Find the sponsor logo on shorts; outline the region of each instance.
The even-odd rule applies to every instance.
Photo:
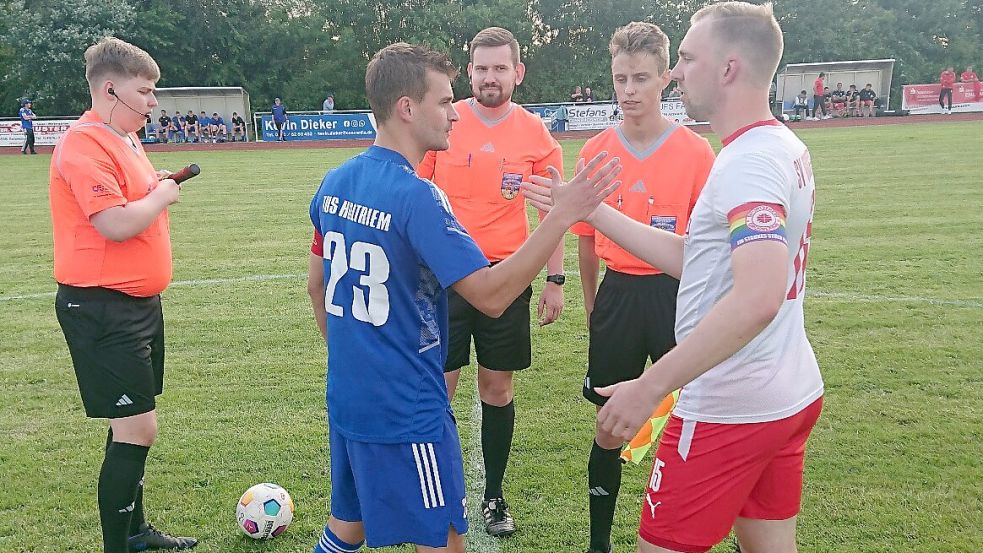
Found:
[[[124,393],[115,404],[118,407],[123,407],[133,405],[134,402]]]
[[[648,506],[650,510],[651,516],[654,520],[656,512],[656,508],[661,505],[661,501],[653,502],[651,495],[647,493],[646,496],[646,501]]]

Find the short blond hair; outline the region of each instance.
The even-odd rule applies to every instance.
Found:
[[[649,53],[656,58],[659,74],[663,73],[669,68],[669,50],[670,42],[668,36],[655,24],[644,22],[632,22],[617,29],[612,36],[609,43],[609,51],[612,58],[622,53],[632,55]]]
[[[469,55],[472,60],[476,49],[480,47],[496,47],[508,45],[510,49],[513,65],[518,66],[520,59],[520,52],[519,45],[512,32],[506,29],[499,27],[489,27],[477,33],[470,43],[469,48]]]
[[[137,46],[113,37],[105,37],[87,49],[84,55],[86,66],[86,78],[91,86],[96,86],[98,80],[108,76],[114,76],[130,78],[139,76],[155,81],[159,80],[160,76],[159,66],[147,52]]]
[[[774,15],[772,2],[759,5],[737,1],[728,1],[709,5],[696,12],[691,19],[691,26],[703,20],[709,22],[712,26],[711,35],[722,45],[732,46],[742,53],[749,63],[749,76],[754,84],[763,85],[771,82],[782,57],[784,46],[782,31]]]
[[[413,45],[405,43],[395,43],[384,48],[377,52],[369,63],[366,71],[365,82],[367,99],[378,123],[383,123],[391,117],[394,105],[399,98],[406,96],[416,101],[422,101],[428,90],[427,71],[433,71],[445,74],[452,80],[457,77],[459,70],[445,53],[435,51],[424,45]]]

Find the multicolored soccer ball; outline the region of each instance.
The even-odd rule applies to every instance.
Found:
[[[284,488],[272,483],[261,483],[251,487],[243,494],[237,505],[236,512],[236,518],[239,526],[245,534],[254,539],[271,539],[277,537],[285,531],[292,520],[294,512],[294,504],[289,494]]]

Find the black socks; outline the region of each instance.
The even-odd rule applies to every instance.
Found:
[[[485,469],[486,486],[483,499],[493,499],[503,496],[502,486],[510,452],[514,430],[515,412],[514,401],[510,401],[506,406],[498,407],[481,401],[482,411],[481,432],[482,452]]]
[[[620,458],[621,447],[613,449],[602,449],[595,440],[592,445],[588,465],[589,506],[590,518],[590,546],[592,550],[607,552],[610,544],[610,538],[617,497],[620,489],[622,470]]]
[[[128,553],[127,538],[131,535],[131,522],[138,510],[137,506],[138,500],[142,503],[142,479],[149,447],[112,441],[107,447],[99,478],[98,493],[98,500],[105,553]],[[139,518],[143,519],[143,510],[140,504],[139,511]]]

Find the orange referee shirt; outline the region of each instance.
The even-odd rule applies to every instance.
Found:
[[[622,169],[618,177],[622,182],[621,186],[604,201],[634,220],[681,235],[685,233],[690,215],[712,167],[715,156],[707,140],[682,126],[673,125],[646,151],[639,151],[632,147],[624,136],[620,126],[606,130],[587,141],[580,152],[580,158],[588,161],[604,150],[621,159]],[[604,260],[607,267],[619,272],[636,275],[657,274],[661,272],[628,252],[586,223],[579,223],[570,230],[580,236],[595,236],[595,253]]]
[[[172,264],[168,217],[166,209],[140,234],[122,242],[115,242],[102,236],[90,222],[92,215],[111,207],[122,206],[145,197],[158,183],[156,172],[135,134],[131,134],[128,141],[103,123],[95,112],[88,111],[68,130],[55,147],[50,168],[49,190],[54,242],[54,276],[58,283],[80,287],[103,287],[119,291],[132,296],[147,297],[158,294],[166,288],[172,276]]]
[[[548,177],[547,167],[552,165],[562,173],[562,148],[550,134],[540,117],[513,103],[508,114],[496,121],[490,121],[479,115],[474,106],[475,100],[471,98],[454,103],[461,120],[454,123],[450,136],[450,147],[447,151],[429,152],[417,169],[420,177],[430,179],[447,194],[455,215],[490,261],[501,261],[516,251],[528,237],[529,227],[524,200],[519,190],[519,184],[534,174]]]

